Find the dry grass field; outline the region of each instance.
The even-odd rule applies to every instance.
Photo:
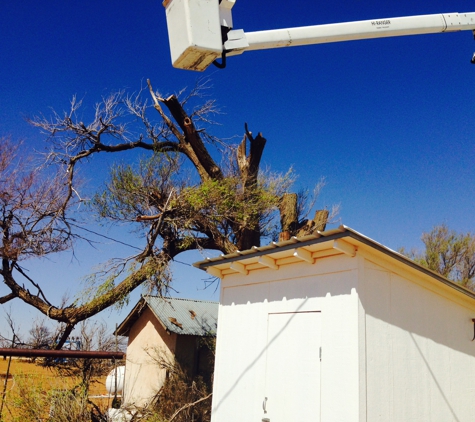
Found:
[[[90,386],[88,394],[81,394],[82,390],[77,389],[75,394],[70,393],[72,388],[79,385],[81,379],[71,376],[63,376],[55,369],[50,369],[25,359],[15,359],[11,360],[10,375],[7,380],[4,404],[0,422],[91,422],[91,406],[87,399],[91,400],[97,408],[93,411],[102,418],[93,420],[101,420],[111,406],[113,398],[108,396],[105,386],[106,375],[94,379]],[[177,366],[172,371],[165,386],[161,390],[158,406],[141,413],[141,420],[149,422],[165,422],[172,419],[176,422],[187,422],[193,420],[199,420],[205,422],[210,420],[211,395],[207,386],[201,379],[191,382],[181,368]],[[8,357],[5,361],[0,355],[0,404],[8,363]],[[114,367],[107,367],[106,372],[110,372]]]
[[[48,399],[52,391],[62,391],[70,389],[80,383],[79,378],[71,376],[61,376],[57,370],[45,367],[31,362],[27,359],[19,359],[13,358],[10,367],[10,374],[7,380],[6,393],[1,421],[16,421],[19,411],[19,407],[28,405],[28,400],[33,404],[39,402],[48,403]],[[112,399],[107,396],[107,391],[105,387],[106,375],[94,379],[90,386],[89,395],[96,404],[102,409],[106,409],[110,406]],[[5,360],[0,356],[0,404],[4,385],[8,362],[8,358]],[[22,417],[23,422],[28,422]]]

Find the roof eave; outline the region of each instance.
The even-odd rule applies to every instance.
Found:
[[[116,329],[113,334],[121,336],[129,336],[130,329],[134,322],[139,318],[145,303],[146,303],[142,296],[140,299],[124,320],[120,323]]]
[[[229,263],[242,260],[248,257],[257,257],[267,255],[273,251],[284,251],[297,248],[295,246],[302,247],[314,244],[338,239],[346,237],[345,226],[341,226],[338,228],[322,232],[318,231],[317,234],[313,235],[304,236],[300,238],[294,237],[287,241],[279,242],[273,242],[269,245],[261,247],[254,247],[251,249],[244,251],[238,251],[232,254],[222,255],[220,257],[208,258],[205,260],[193,263],[193,266],[206,271],[206,268],[215,266],[216,265]]]
[[[293,249],[344,238],[351,238],[384,254],[410,267],[438,280],[440,282],[475,300],[475,293],[429,269],[415,262],[409,258],[342,224],[338,228],[299,238],[294,237],[287,241],[281,242],[274,242],[270,245],[261,247],[257,247],[244,251],[238,251],[232,254],[225,255],[200,261],[192,265],[205,271],[209,268],[219,265],[227,264],[253,257],[259,257],[264,255],[268,255],[273,252],[279,252]]]

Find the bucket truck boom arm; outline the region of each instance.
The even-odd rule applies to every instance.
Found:
[[[222,56],[223,61],[218,67],[224,67],[226,57],[241,54],[246,51],[346,41],[400,36],[450,32],[469,30],[475,33],[475,12],[463,13],[448,13],[378,19],[292,28],[250,32],[233,29],[231,10],[237,0],[194,0],[164,0],[173,67],[184,69],[202,71]],[[475,54],[471,61],[475,62]]]

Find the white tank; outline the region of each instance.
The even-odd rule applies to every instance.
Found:
[[[132,420],[134,415],[125,409],[114,409],[110,408],[109,410],[108,408],[108,419],[112,422],[128,422]]]
[[[125,366],[119,366],[111,371],[107,376],[105,385],[107,390],[109,394],[118,394],[122,393],[124,384],[125,372]],[[117,386],[117,393],[115,390],[116,384]],[[117,377],[117,384],[116,382],[116,375]]]

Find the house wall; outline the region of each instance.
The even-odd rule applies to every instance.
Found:
[[[142,314],[132,327],[129,334],[129,339],[126,358],[126,369],[124,387],[124,395],[123,402],[125,406],[142,406],[148,403],[155,395],[162,386],[166,376],[166,370],[159,367],[157,363],[157,358],[169,359],[171,363],[176,347],[176,333],[168,334],[150,310],[147,307]]]
[[[364,259],[364,275],[360,281],[360,298],[366,313],[365,319],[367,387],[367,421],[469,421],[475,419],[475,342],[471,342],[474,332],[472,320],[475,316],[475,308],[472,300],[428,277],[408,271],[402,267],[367,254]]]
[[[269,418],[271,422],[286,422],[290,420],[335,421],[357,421],[364,405],[359,392],[365,359],[360,353],[358,330],[362,313],[357,291],[358,283],[358,260],[341,255],[318,260],[314,265],[306,263],[281,266],[278,271],[267,269],[252,271],[247,276],[229,275],[222,279],[214,381],[212,422],[225,422],[260,421],[264,418]],[[321,362],[315,369],[315,377],[292,387],[282,385],[283,396],[276,398],[268,380],[275,380],[300,361],[318,362],[318,344],[321,344]],[[291,356],[279,367],[269,367],[274,356],[269,353],[275,342],[284,352],[291,351]],[[295,324],[294,314],[313,313],[319,322],[319,329]],[[268,337],[269,321],[274,319],[272,315],[285,314],[289,316],[288,323]],[[289,336],[291,344],[279,340],[286,339],[288,326],[300,331],[298,336]],[[308,407],[309,403],[313,406],[311,418],[298,414],[300,410]],[[294,409],[294,415],[284,417],[281,411],[284,406]],[[310,383],[315,392],[312,398],[306,395]],[[266,406],[267,414],[263,409],[263,403],[267,397]]]

